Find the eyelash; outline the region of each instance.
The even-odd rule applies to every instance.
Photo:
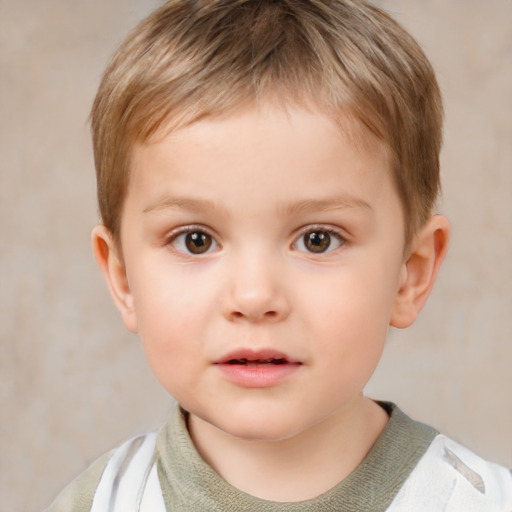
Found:
[[[210,231],[202,226],[196,226],[186,226],[173,231],[166,239],[166,245],[173,246],[173,249],[182,254],[188,256],[201,256],[209,253],[222,246],[217,242],[216,237],[211,234]],[[206,250],[203,252],[199,251],[194,253],[193,250],[187,250],[187,243],[186,236],[194,234],[203,234],[202,240],[205,241],[204,236],[208,237]],[[181,248],[177,247],[180,241],[180,237],[184,237],[180,244]],[[195,246],[199,248],[199,245]],[[192,240],[194,244],[196,243]]]
[[[172,232],[166,239],[166,245],[170,245],[175,250],[181,254],[188,256],[200,256],[208,254],[214,250],[222,247],[215,237],[209,230],[200,225],[194,226],[195,225],[180,228]],[[299,234],[291,246],[294,249],[307,254],[324,254],[332,252],[347,243],[347,239],[338,230],[320,225],[307,225]],[[314,238],[311,236],[309,240],[320,250],[309,250],[306,245],[309,241],[305,238],[308,234],[312,234],[322,235]],[[186,236],[195,234],[201,236],[187,240]],[[206,243],[206,248],[200,246],[201,242]],[[333,238],[337,245],[332,248]],[[324,241],[329,245],[323,248]],[[194,248],[201,249],[194,253]],[[190,242],[193,245],[186,245]],[[181,240],[180,241],[180,237],[185,237]],[[303,248],[299,248],[300,244]]]
[[[308,254],[326,254],[338,249],[347,243],[347,238],[340,233],[340,231],[333,228],[320,225],[309,225],[301,231],[292,246],[294,248]],[[305,237],[309,234],[313,234],[315,233],[324,235],[316,240],[316,241],[320,250],[323,240],[326,240],[325,235],[328,235],[327,242],[330,245],[324,250],[315,251],[306,249],[306,241]],[[334,238],[338,245],[335,247],[331,247]],[[303,250],[296,248],[300,243],[304,246]]]

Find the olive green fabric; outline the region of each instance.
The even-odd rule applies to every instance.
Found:
[[[193,444],[186,427],[186,413],[177,406],[159,433],[157,441],[157,456],[159,476],[167,512],[238,512],[242,511],[275,512],[320,512],[324,511],[349,512],[382,512],[386,510],[403,484],[438,432],[432,428],[412,420],[391,403],[381,403],[390,416],[390,420],[376,443],[360,465],[342,482],[319,497],[306,501],[291,503],[272,502],[256,498],[240,491],[226,482],[200,457]],[[106,454],[95,462],[90,468],[71,483],[46,512],[86,512],[90,510],[95,491],[110,454]]]
[[[112,452],[105,454],[94,462],[88,469],[76,478],[62,491],[54,502],[45,512],[90,512],[95,491],[105,467]]]
[[[392,404],[381,403],[391,417],[385,429],[362,463],[343,481],[332,489],[318,497],[310,500],[292,503],[272,502],[253,497],[234,488],[219,476],[212,468],[201,459],[191,440],[186,427],[186,412],[176,409],[160,433],[157,443],[160,482],[168,512],[188,512],[192,511],[225,512],[255,511],[262,512],[318,512],[325,511],[348,512],[376,512],[385,511],[438,432],[430,427],[413,421]]]

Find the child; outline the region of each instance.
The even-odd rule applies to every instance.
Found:
[[[140,335],[152,371],[179,405],[159,433],[135,438],[96,462],[61,494],[49,511],[322,511],[511,512],[512,480],[509,470],[485,461],[428,426],[413,422],[392,403],[376,403],[362,393],[380,358],[389,325],[401,328],[411,325],[427,299],[447,249],[450,228],[445,217],[431,214],[439,187],[442,105],[434,73],[419,47],[401,27],[378,8],[359,0],[170,0],[137,27],[121,47],[104,75],[91,116],[102,224],[93,230],[94,253],[126,326]]]

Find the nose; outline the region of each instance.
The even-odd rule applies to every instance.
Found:
[[[247,321],[252,323],[271,322],[278,322],[283,320],[289,315],[290,307],[287,295],[286,278],[278,263],[254,254],[245,258],[240,258],[230,263],[229,282],[223,300],[223,314],[230,321]]]

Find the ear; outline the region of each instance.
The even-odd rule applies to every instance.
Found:
[[[98,225],[93,230],[91,236],[94,256],[102,272],[114,302],[121,315],[125,325],[130,331],[135,333],[138,329],[135,312],[133,296],[129,284],[123,259],[118,245],[114,240],[110,231],[104,225]]]
[[[421,230],[414,238],[408,255],[403,267],[399,288],[395,301],[391,318],[390,325],[399,328],[409,327],[415,320],[426,301],[433,287],[442,262],[447,252],[450,228],[448,220],[444,216],[436,215],[431,217]]]

